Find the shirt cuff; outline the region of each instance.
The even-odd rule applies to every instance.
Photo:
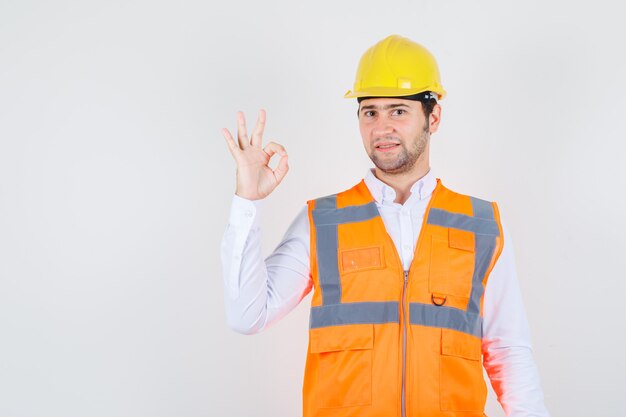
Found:
[[[242,227],[248,229],[253,228],[255,229],[259,227],[259,215],[263,200],[249,200],[234,194],[231,205],[231,209],[229,219],[229,224],[236,227]]]

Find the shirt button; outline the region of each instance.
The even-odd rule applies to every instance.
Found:
[[[410,246],[411,245],[405,244],[403,247],[404,249],[408,251],[409,250],[411,249]]]
[[[248,210],[248,211],[245,212],[245,216],[248,217],[252,217],[253,215],[253,213],[252,212]]]

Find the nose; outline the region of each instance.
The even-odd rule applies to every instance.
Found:
[[[389,135],[393,133],[394,129],[392,125],[387,118],[382,118],[382,117],[377,120],[376,124],[373,129],[372,132],[376,137],[380,136],[384,137]]]

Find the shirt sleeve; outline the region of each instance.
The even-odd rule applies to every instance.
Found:
[[[504,241],[503,250],[492,271],[486,285],[483,310],[483,340],[482,345],[484,364],[492,386],[507,417],[549,417],[549,413],[545,406],[538,370],[533,358],[530,333],[517,276],[512,241],[503,225]]]
[[[229,223],[222,239],[221,256],[224,278],[226,314],[229,326],[238,333],[249,334],[258,333],[288,314],[310,291],[312,287],[309,256],[310,247],[309,238],[309,224],[306,206],[300,211],[275,249],[267,258],[263,258],[261,247],[261,233],[259,222],[262,201],[251,201],[235,195],[232,202]]]

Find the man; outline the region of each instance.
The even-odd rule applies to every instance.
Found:
[[[242,113],[238,113],[238,142],[225,128],[223,133],[237,165],[237,189],[222,247],[228,320],[233,329],[248,334],[259,332],[285,315],[314,288],[311,306],[309,342],[303,390],[303,416],[401,416],[484,416],[486,388],[482,372],[483,365],[508,417],[548,416],[531,350],[529,332],[516,276],[512,248],[495,203],[453,192],[434,177],[429,164],[429,139],[438,129],[442,111],[437,101],[445,96],[434,57],[420,45],[394,34],[371,47],[361,58],[354,87],[345,97],[359,99],[358,119],[364,147],[375,166],[360,183],[347,191],[310,201],[295,220],[274,252],[264,261],[261,255],[255,202],[268,196],[288,172],[288,155],[282,146],[273,142],[261,148],[265,114],[262,110],[250,140]],[[273,154],[281,155],[274,171],[267,165]]]

